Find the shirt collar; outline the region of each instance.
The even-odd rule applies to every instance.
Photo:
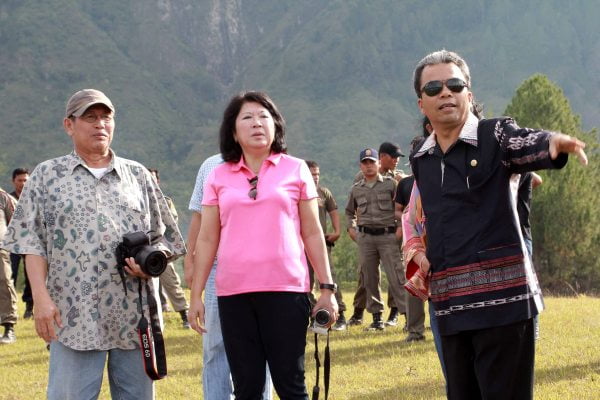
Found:
[[[377,181],[379,182],[383,182],[384,178],[382,174],[378,172],[377,177]],[[363,176],[361,183],[362,185],[366,185],[367,181],[365,177]]]
[[[470,111],[467,120],[463,126],[459,135],[458,139],[466,143],[477,147],[478,143],[477,134],[479,119]],[[425,141],[421,147],[415,155],[416,158],[422,155],[435,147],[437,143],[435,130]]]
[[[252,171],[247,166],[245,163],[244,158],[242,155],[237,163],[231,165],[231,170],[235,172],[239,171],[243,168],[249,171]],[[280,162],[282,155],[282,153],[272,153],[267,157],[266,161],[270,162],[271,164],[276,165]]]
[[[69,173],[72,174],[75,168],[80,165],[86,169],[90,168],[80,156],[79,156],[74,149],[69,155],[68,166]],[[112,149],[108,149],[111,155],[111,159],[107,168],[107,173],[109,173],[114,169],[119,177],[123,176],[123,168],[122,164]]]

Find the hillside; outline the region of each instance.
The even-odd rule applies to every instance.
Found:
[[[0,7],[0,185],[10,188],[9,173],[16,166],[35,166],[39,161],[68,152],[71,145],[60,127],[65,101],[73,91],[90,86],[104,90],[117,106],[117,128],[114,147],[118,154],[160,168],[165,191],[173,195],[180,210],[186,209],[197,169],[202,160],[217,151],[217,131],[224,106],[231,95],[242,89],[265,89],[277,102],[288,123],[289,153],[321,162],[324,183],[331,187],[342,206],[357,165],[357,152],[365,146],[377,146],[382,140],[394,140],[406,146],[417,131],[419,115],[411,85],[413,67],[424,54],[443,47],[462,53],[471,66],[474,92],[492,116],[504,109],[519,83],[534,73],[541,72],[561,86],[576,112],[581,113],[584,127],[600,126],[600,77],[597,72],[600,63],[599,6],[593,1],[573,1],[568,8],[559,0],[522,2],[518,0],[433,2],[404,1],[234,0],[155,0],[146,2],[74,0],[3,0]]]

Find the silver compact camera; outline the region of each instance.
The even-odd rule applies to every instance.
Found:
[[[331,318],[330,314],[327,310],[323,309],[319,309],[315,315],[313,323],[309,329],[318,334],[325,335],[327,334],[329,329],[328,326],[330,322]]]

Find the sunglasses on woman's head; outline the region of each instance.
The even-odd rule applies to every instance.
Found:
[[[257,194],[257,190],[258,176],[255,176],[255,177],[248,179],[247,179],[249,183],[251,186],[251,188],[248,193],[248,196],[254,200],[256,200]]]
[[[456,93],[460,93],[464,88],[468,86],[466,82],[459,78],[452,78],[444,81],[440,80],[435,80],[427,82],[420,91],[431,97],[439,94],[443,89],[444,83],[450,91]]]

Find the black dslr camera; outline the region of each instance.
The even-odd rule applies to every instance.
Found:
[[[121,271],[126,264],[125,258],[132,257],[135,259],[136,263],[140,265],[143,272],[150,276],[157,277],[163,273],[167,266],[167,258],[164,252],[155,249],[150,243],[150,239],[146,233],[139,231],[123,235],[123,241],[118,245],[116,250],[117,268]]]
[[[313,332],[324,335],[328,334],[327,333],[329,328],[327,326],[330,322],[331,317],[329,312],[324,309],[319,309],[315,315],[314,319],[313,324],[310,328]]]

